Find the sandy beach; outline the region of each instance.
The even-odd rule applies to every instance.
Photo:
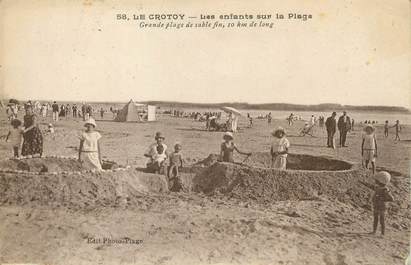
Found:
[[[383,237],[369,234],[372,228],[372,214],[370,209],[324,196],[311,200],[275,200],[263,203],[252,200],[244,200],[219,194],[209,195],[192,192],[162,192],[142,195],[126,204],[103,207],[87,207],[34,205],[3,202],[0,207],[0,263],[79,264],[325,264],[403,264],[409,250],[410,227],[409,196],[395,199],[404,200],[405,208],[397,211],[395,216],[387,215],[387,234]],[[160,114],[157,121],[148,123],[124,123],[110,121],[111,114],[107,114],[104,120],[97,119],[97,129],[103,137],[101,141],[103,159],[134,167],[143,167],[147,161],[143,154],[149,144],[154,141],[155,132],[160,131],[166,136],[165,143],[171,148],[177,141],[182,144],[186,165],[190,165],[219,152],[223,132],[206,132],[205,123]],[[242,150],[255,153],[269,151],[273,128],[282,125],[287,131],[287,136],[291,144],[290,153],[330,157],[361,164],[361,135],[362,129],[359,125],[348,135],[347,148],[330,149],[326,147],[326,128],[315,127],[314,136],[297,136],[304,122],[297,122],[291,127],[287,125],[285,120],[274,120],[269,126],[266,120],[255,120],[253,128],[247,128],[247,122],[244,118],[240,120],[240,130],[235,135],[235,142]],[[394,142],[394,130],[388,138],[383,138],[383,127],[377,125],[377,135],[379,154],[376,168],[390,170],[395,180],[395,189],[409,190],[409,166],[411,139],[410,126],[404,126],[401,133],[402,141]],[[83,121],[63,118],[55,126],[55,134],[44,134],[44,156],[77,156],[79,136],[83,128]],[[11,148],[3,140],[0,144],[0,156],[4,158],[11,157]],[[0,135],[6,134],[8,126],[7,117],[2,113]],[[51,118],[39,122],[44,130]],[[100,243],[107,238],[120,240],[112,243]],[[242,162],[245,158],[238,154],[235,161]],[[120,243],[127,239],[136,241],[132,243]]]

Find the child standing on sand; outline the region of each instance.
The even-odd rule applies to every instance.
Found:
[[[23,131],[24,131],[21,127],[22,122],[21,121],[17,119],[13,119],[11,122],[12,127],[9,131],[6,137],[6,143],[9,139],[10,140],[13,150],[14,158],[20,158],[19,151],[23,138]]]
[[[393,126],[391,127],[394,128],[395,128],[396,132],[395,142],[396,140],[400,141],[400,138],[399,133],[401,130],[401,128],[399,120],[396,120],[396,124]]]
[[[102,170],[101,161],[101,152],[100,145],[99,141],[101,137],[100,133],[94,130],[96,126],[96,122],[93,118],[89,118],[85,123],[86,130],[82,134],[80,138],[80,142],[78,158],[80,162],[84,160],[89,162],[91,164],[98,170]]]
[[[384,235],[385,233],[385,220],[386,202],[392,202],[394,199],[390,191],[386,186],[390,181],[391,177],[389,173],[384,171],[379,171],[375,176],[375,180],[376,184],[374,188],[374,193],[372,199],[374,220],[373,221],[373,234],[375,234],[378,226],[379,221],[381,225],[381,234]]]
[[[385,121],[384,130],[384,136],[387,138],[389,134],[389,127],[388,120]]]
[[[179,177],[179,168],[183,168],[183,156],[181,152],[182,148],[181,144],[177,143],[174,147],[174,152],[169,155],[168,177],[169,179],[169,187],[171,191],[179,191],[182,189],[182,185],[181,180]]]
[[[282,127],[278,127],[277,129],[273,131],[272,135],[277,139],[272,143],[271,148],[272,163],[271,167],[276,169],[285,170],[286,168],[286,164],[287,160],[288,150],[290,146],[289,140],[285,137],[286,134],[284,129]]]
[[[373,126],[371,125],[367,125],[364,129],[365,133],[363,135],[361,150],[362,158],[363,156],[363,161],[365,161],[365,166],[368,170],[368,165],[371,161],[373,174],[375,173],[375,165],[377,154],[377,144],[376,137],[374,132],[375,130]]]
[[[227,162],[234,163],[234,159],[233,156],[234,150],[238,152],[240,154],[250,156],[251,154],[252,153],[247,153],[240,151],[234,143],[233,140],[233,134],[230,132],[226,132],[223,136],[224,141],[221,145],[220,152],[220,160],[223,162]]]

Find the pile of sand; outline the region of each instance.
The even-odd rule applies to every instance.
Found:
[[[168,190],[167,182],[164,176],[144,173],[133,169],[110,171],[96,172],[74,172],[54,174],[46,173],[41,174],[13,173],[0,173],[0,204],[5,205],[9,204],[14,205],[39,205],[60,206],[66,206],[70,208],[92,208],[100,206],[115,206],[121,204],[138,204],[138,198],[145,195],[153,193],[163,192]]]
[[[20,171],[37,172],[35,173],[44,172],[55,172],[59,173],[68,171],[75,172],[87,170],[90,170],[94,167],[86,162],[81,163],[77,160],[73,158],[44,157],[46,158],[15,159],[4,160],[0,161],[0,169],[3,171]]]
[[[318,200],[324,197],[330,200],[337,200],[344,203],[349,203],[355,206],[369,208],[369,200],[372,190],[369,188],[373,185],[373,180],[369,173],[359,169],[340,171],[304,171],[292,170],[282,171],[265,168],[257,168],[228,163],[223,163],[217,162],[193,178],[193,189],[197,192],[203,192],[209,194],[221,194],[244,201],[252,200],[264,204],[271,203],[276,201],[293,200]],[[393,177],[390,188],[396,200],[392,205],[392,211],[398,212],[403,210],[408,212],[409,206],[408,190],[409,186],[407,179],[403,177]]]

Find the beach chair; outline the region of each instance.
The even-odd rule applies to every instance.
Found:
[[[314,128],[315,124],[311,125],[307,123],[301,130],[299,136],[311,135],[309,136],[314,137],[316,137],[312,134],[314,134]]]

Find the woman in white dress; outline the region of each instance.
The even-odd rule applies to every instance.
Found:
[[[81,134],[80,139],[79,155],[78,158],[80,162],[87,162],[92,165],[98,170],[102,170],[101,161],[101,151],[99,141],[101,137],[100,133],[94,130],[96,127],[96,123],[93,118],[89,118],[85,123],[86,130]]]

